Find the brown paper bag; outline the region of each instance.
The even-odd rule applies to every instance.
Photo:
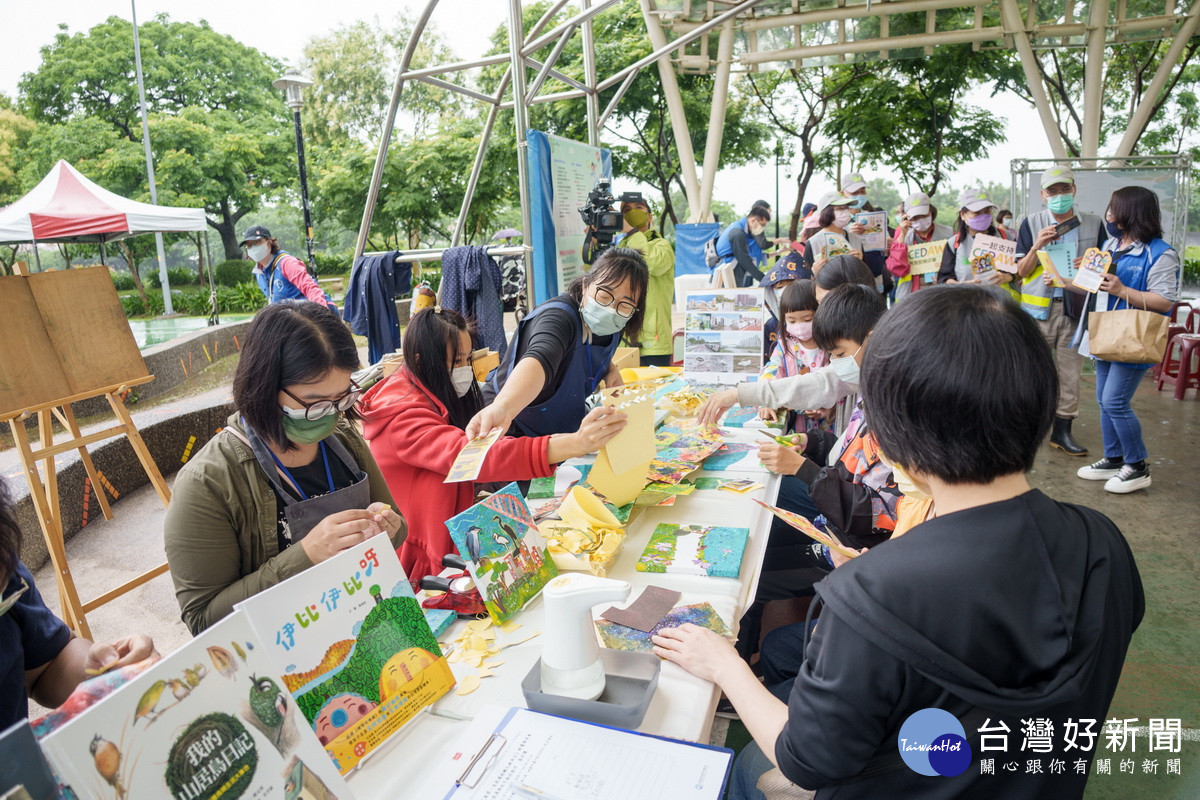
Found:
[[[1139,309],[1125,309],[1091,313],[1088,320],[1089,341],[1088,348],[1094,357],[1107,361],[1126,363],[1159,363],[1163,357],[1167,344],[1169,321],[1166,315]]]

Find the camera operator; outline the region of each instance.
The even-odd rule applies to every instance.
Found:
[[[645,317],[641,334],[640,358],[643,366],[669,366],[672,358],[672,325],[671,306],[674,288],[674,251],[672,245],[653,228],[654,219],[648,204],[638,193],[635,198],[629,193],[621,196],[627,199],[620,205],[624,226],[619,244],[642,253],[649,270]]]

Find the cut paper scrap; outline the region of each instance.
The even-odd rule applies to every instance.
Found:
[[[479,437],[467,443],[455,459],[444,483],[473,481],[478,478],[488,451],[504,433],[503,429],[495,428],[485,436]]]
[[[572,488],[559,509],[560,523],[544,523],[540,529],[547,539],[551,555],[560,569],[587,571],[599,576],[604,576],[608,567],[624,544],[625,533],[618,519],[604,503],[587,489],[577,486]]]
[[[618,387],[603,392],[603,405],[626,413],[628,418],[625,427],[605,444],[603,450],[614,473],[620,475],[654,458],[655,454],[654,435],[654,403],[653,390],[635,387]]]
[[[809,519],[793,512],[769,505],[755,498],[755,502],[803,534],[848,558],[856,558],[859,553],[842,545],[831,536],[817,528]]]
[[[688,475],[701,467],[698,463],[694,463],[674,461],[663,461],[656,459],[647,466],[646,479],[653,482],[671,484],[676,484],[680,482]]]
[[[763,484],[756,481],[743,479],[733,480],[724,482],[719,488],[723,490],[739,494],[745,494],[763,488]]]
[[[619,507],[632,503],[641,492],[648,481],[648,472],[651,462],[645,462],[619,474],[615,472],[609,461],[606,450],[601,450],[588,475],[588,483],[614,505]]]
[[[732,641],[733,636],[728,626],[709,602],[680,606],[672,610],[665,616],[648,632],[643,631],[613,622],[606,619],[597,620],[595,624],[604,648],[634,652],[651,652],[653,646],[651,637],[666,628],[678,627],[686,623],[692,623],[709,629]]]
[[[615,623],[645,632],[651,631],[675,605],[681,596],[681,592],[651,585],[646,587],[632,604],[623,609],[612,606],[602,613],[602,617]]]

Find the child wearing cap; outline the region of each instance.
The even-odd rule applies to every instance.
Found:
[[[780,304],[783,293],[788,286],[801,277],[811,277],[811,272],[804,264],[801,255],[792,249],[766,273],[760,284],[764,290],[764,301],[770,316],[764,325],[764,358],[770,357],[779,339],[778,332],[782,326],[781,319]]]
[[[950,227],[936,222],[937,210],[932,204],[928,195],[922,191],[910,195],[903,203],[901,216],[890,246],[886,264],[889,272],[897,279],[894,298],[898,301],[921,287],[922,276],[910,274],[910,265],[908,259],[908,246],[914,244],[948,239],[954,234]]]

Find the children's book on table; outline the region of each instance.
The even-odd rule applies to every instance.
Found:
[[[43,748],[61,780],[80,798],[123,800],[127,798],[173,798],[177,800],[213,800],[229,798],[319,798],[344,800],[353,796],[280,678],[264,644],[244,613],[237,612],[216,624],[42,740]]]
[[[344,775],[415,716],[449,690],[456,683],[387,535],[379,534],[239,604],[264,641],[266,654],[302,713],[303,718]]]

